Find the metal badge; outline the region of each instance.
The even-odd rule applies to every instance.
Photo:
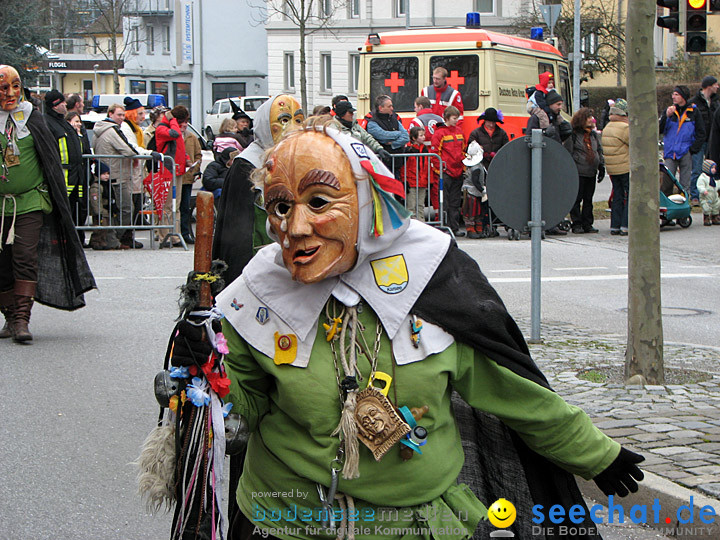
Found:
[[[384,454],[406,434],[410,431],[410,427],[402,419],[386,396],[377,388],[369,386],[357,394],[355,413],[355,420],[358,430],[358,439],[370,449],[376,461],[380,460]]]
[[[259,307],[256,314],[255,318],[259,323],[264,325],[269,319],[269,309],[266,307]]]

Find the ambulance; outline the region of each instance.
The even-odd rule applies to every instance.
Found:
[[[572,110],[570,82],[568,64],[557,48],[546,42],[518,37],[473,27],[457,27],[408,30],[370,34],[360,52],[360,70],[358,94],[358,119],[371,111],[378,96],[384,94],[392,98],[394,107],[406,128],[415,116],[414,101],[421,93],[422,88],[432,84],[432,72],[437,66],[445,67],[449,74],[447,82],[461,93],[464,106],[463,130],[467,139],[471,131],[477,127],[478,116],[489,106],[501,110],[505,118],[503,126],[511,138],[522,136],[528,120],[526,88],[538,84],[538,74],[548,71],[553,73],[557,91],[563,96],[565,112],[570,116]]]

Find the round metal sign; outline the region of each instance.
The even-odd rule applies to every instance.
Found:
[[[529,134],[512,141],[501,148],[490,164],[486,183],[489,203],[493,211],[505,225],[520,231],[526,229],[531,218],[531,157],[530,138]],[[545,145],[542,151],[542,219],[545,223],[545,230],[552,228],[564,218],[572,207],[578,194],[578,175],[577,168],[569,152],[557,141],[548,137],[542,137]]]

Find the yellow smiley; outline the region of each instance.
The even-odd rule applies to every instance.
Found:
[[[488,511],[488,519],[496,528],[506,528],[512,525],[516,518],[516,510],[513,504],[509,501],[503,498],[500,498],[491,505]]]

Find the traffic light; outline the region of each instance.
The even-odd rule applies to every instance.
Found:
[[[657,26],[668,29],[671,32],[676,34],[680,32],[680,25],[679,0],[657,0],[656,4],[660,7],[670,9],[668,16],[657,17]]]
[[[707,43],[707,0],[687,0],[686,27],[686,52],[705,52]]]

